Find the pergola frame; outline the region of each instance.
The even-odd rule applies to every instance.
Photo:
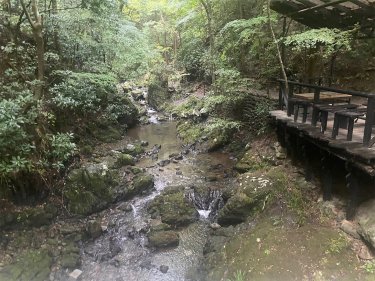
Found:
[[[321,28],[326,27],[330,28],[349,29],[357,25],[359,25],[362,32],[370,37],[375,37],[375,0],[271,0],[271,9],[292,19],[303,24],[313,28]]]

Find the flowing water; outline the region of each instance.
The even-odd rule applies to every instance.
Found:
[[[106,211],[106,217],[108,221],[108,229],[106,233],[94,241],[84,246],[82,268],[83,272],[82,280],[170,281],[187,280],[186,275],[192,269],[197,268],[202,261],[204,244],[207,238],[210,220],[209,219],[220,204],[220,190],[232,183],[230,173],[233,163],[228,154],[222,153],[198,153],[183,146],[177,136],[176,123],[172,121],[158,123],[157,113],[151,111],[150,120],[152,124],[140,126],[129,131],[127,137],[130,142],[139,140],[148,141],[150,150],[159,152],[151,154],[141,160],[137,165],[146,169],[155,179],[155,191],[146,196],[139,196],[129,202],[131,208],[126,212],[121,207],[124,203]],[[146,234],[152,221],[147,212],[147,204],[151,201],[167,186],[181,186],[185,186],[186,188],[199,186],[201,190],[206,190],[207,195],[197,194],[193,188],[188,192],[188,196],[195,204],[201,216],[201,220],[179,231],[180,237],[180,243],[177,248],[155,251],[148,248]],[[183,152],[183,160],[173,162],[162,167],[158,163],[163,160],[169,159],[169,155]],[[162,273],[159,269],[161,265],[170,267],[167,273]]]

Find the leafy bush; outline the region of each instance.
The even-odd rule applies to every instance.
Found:
[[[18,93],[14,93],[17,98],[11,99],[5,99],[0,101],[0,152],[1,156],[0,163],[0,174],[4,177],[13,173],[16,173],[21,170],[31,170],[33,165],[30,156],[35,149],[30,132],[35,125],[38,114],[38,105],[33,98],[29,91],[25,91]]]
[[[63,78],[62,82],[52,87],[50,91],[52,95],[52,101],[56,107],[63,110],[67,109],[73,111],[79,115],[98,112],[107,106],[108,100],[114,96],[117,92],[116,85],[116,80],[114,76],[110,75],[87,73],[61,72],[56,72],[57,75]]]
[[[28,182],[28,178],[47,178],[49,173],[53,175],[53,170],[57,171],[63,167],[63,163],[75,152],[75,145],[72,141],[74,135],[61,133],[44,135],[45,127],[46,123],[45,119],[53,119],[52,115],[44,109],[40,102],[35,100],[30,91],[19,91],[21,92],[13,91],[14,99],[4,99],[0,101],[0,152],[1,156],[0,163],[0,194],[9,194],[3,191],[10,187],[9,182],[17,182],[21,181]]]
[[[315,49],[313,48],[323,47],[322,53],[323,57],[329,57],[333,53],[341,49],[350,51],[353,38],[353,31],[343,31],[336,29],[323,28],[319,29],[312,29],[302,33],[292,35],[285,38],[284,45],[291,46],[293,51],[304,52],[309,49]]]

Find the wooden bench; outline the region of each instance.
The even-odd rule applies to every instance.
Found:
[[[295,98],[289,98],[288,103],[288,115],[289,117],[292,113],[293,111],[294,118],[294,122],[297,122],[298,117],[299,113],[299,110],[300,106],[303,110],[303,114],[302,121],[304,123],[306,123],[309,105],[310,107],[312,103],[309,101],[303,99]]]
[[[341,110],[343,111],[339,111],[335,112],[333,129],[332,134],[332,138],[335,140],[339,132],[339,123],[340,119],[344,119],[348,122],[347,133],[347,141],[351,141],[352,139],[355,120],[365,115],[365,112],[362,112],[362,110],[355,111],[351,110]]]
[[[313,126],[316,126],[320,115],[321,131],[323,133],[326,131],[329,113],[334,113],[338,111],[346,110],[351,109],[355,109],[359,106],[352,104],[342,104],[338,105],[320,104],[314,104],[313,107],[317,112],[317,113],[311,122]]]

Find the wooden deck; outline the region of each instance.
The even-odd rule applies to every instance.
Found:
[[[310,112],[306,123],[302,123],[302,115],[298,117],[297,122],[294,122],[294,116],[288,117],[286,111],[277,110],[269,112],[273,118],[283,126],[301,136],[323,149],[346,161],[350,161],[355,166],[371,176],[375,178],[375,147],[370,148],[363,146],[363,140],[365,121],[360,119],[357,122],[354,127],[353,136],[353,141],[346,141],[347,131],[348,130],[340,128],[338,137],[337,135],[336,139],[331,138],[333,125],[333,114],[329,115],[326,132],[323,134],[320,130],[320,123],[315,127],[311,125],[311,112]]]

